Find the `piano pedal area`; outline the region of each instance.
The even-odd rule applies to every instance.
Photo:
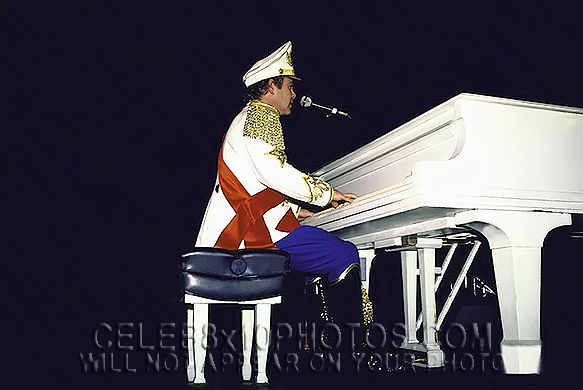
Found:
[[[488,365],[494,367],[494,371],[503,371],[500,353],[495,349],[501,339],[500,320],[497,310],[497,296],[490,253],[488,249],[480,251],[481,247],[489,245],[484,238],[472,233],[463,232],[439,237],[421,237],[411,236],[395,239],[384,249],[361,249],[361,276],[375,307],[375,316],[382,327],[389,328],[399,338],[385,359],[393,358],[395,364],[384,364],[382,369],[390,372],[419,369],[464,372],[488,369]],[[387,280],[386,275],[391,275],[393,279]]]
[[[310,362],[317,354],[323,362],[339,350],[324,347],[338,344],[338,333],[332,326],[337,325],[342,331],[340,346],[343,369],[357,367],[362,371],[391,373],[424,371],[473,372],[493,367],[496,372],[504,371],[497,347],[501,338],[500,319],[497,310],[497,297],[490,253],[483,237],[466,233],[438,237],[405,237],[401,240],[395,240],[396,245],[381,249],[361,251],[360,280],[374,307],[374,321],[368,324],[362,321],[362,329],[366,329],[359,348],[344,355],[347,349],[342,306],[355,306],[344,297],[355,294],[341,293],[340,306],[329,285],[320,276],[310,279],[298,278],[297,283],[304,287],[298,303],[302,318],[298,334],[302,334],[300,358]]]

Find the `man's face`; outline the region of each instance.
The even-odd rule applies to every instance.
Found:
[[[287,115],[291,114],[292,106],[293,101],[296,96],[294,89],[294,83],[292,78],[284,77],[282,88],[277,88],[277,86],[273,85],[274,89],[273,103],[275,107],[280,113],[280,115]]]

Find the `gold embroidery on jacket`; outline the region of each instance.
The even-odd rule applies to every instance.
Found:
[[[243,136],[261,140],[278,149],[284,150],[285,148],[282,126],[279,119],[279,115],[276,109],[266,104],[256,101],[252,101],[249,106],[248,111],[243,130]]]
[[[285,163],[287,160],[287,156],[284,150],[282,150],[278,148],[274,148],[274,149],[270,151],[265,153],[265,155],[270,155],[275,157],[278,159],[280,163],[282,168],[283,168]]]
[[[283,134],[283,130],[279,118],[279,112],[273,107],[264,103],[254,100],[249,105],[248,111],[244,125],[243,132],[243,136],[246,137],[260,140],[274,147],[274,149],[264,154],[273,156],[278,159],[282,168],[287,160],[285,149],[285,144]]]
[[[310,192],[310,196],[307,202],[310,203],[316,200],[321,197],[326,193],[332,190],[330,185],[322,180],[311,176],[305,176],[304,179],[308,187]]]

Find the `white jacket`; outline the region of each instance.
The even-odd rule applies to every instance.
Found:
[[[252,101],[245,106],[232,122],[225,136],[221,149],[222,158],[225,164],[248,194],[254,196],[269,187],[289,198],[320,206],[326,206],[332,200],[333,190],[328,183],[299,171],[287,162],[283,134],[278,111],[273,107],[258,101]],[[229,190],[220,187],[220,172],[218,172],[213,193],[207,206],[195,245],[210,247],[217,246],[217,240],[236,215],[235,210],[229,201]],[[284,199],[275,206],[267,210],[262,216],[272,243],[284,238],[289,232],[275,229],[290,209],[296,216],[300,207]],[[227,249],[241,249],[246,246],[243,239],[238,248]]]

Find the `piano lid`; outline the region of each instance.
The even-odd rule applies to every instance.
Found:
[[[342,167],[342,171],[360,164],[365,164],[394,148],[398,148],[414,139],[416,134],[411,133],[411,129],[418,128],[424,124],[424,128],[442,125],[454,119],[441,114],[447,112],[453,115],[449,110],[454,107],[456,103],[463,101],[471,101],[511,106],[579,114],[583,114],[583,108],[572,107],[497,97],[466,93],[460,94],[442,103],[419,116],[388,132],[378,138],[346,155],[326,164],[313,172],[313,175],[324,178],[333,179],[333,173]]]
[[[365,203],[378,208],[383,202],[380,198],[394,202],[394,212],[402,212],[403,199],[407,199],[407,209],[422,207],[434,207],[452,209],[468,209],[479,208],[513,210],[536,210],[577,213],[583,212],[583,109],[547,104],[463,93],[441,104],[356,150],[318,169],[313,174],[329,182],[340,191],[352,192],[368,200],[353,209],[361,209]]]

